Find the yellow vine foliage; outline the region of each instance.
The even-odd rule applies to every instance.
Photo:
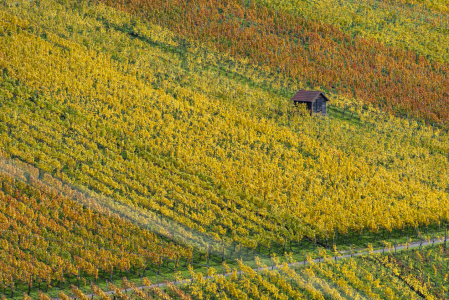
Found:
[[[15,101],[5,106],[2,124],[15,130],[9,134],[3,133],[2,147],[8,153],[59,177],[65,181],[79,183],[125,203],[131,203],[159,213],[184,225],[219,238],[225,234],[246,246],[253,247],[259,243],[269,245],[270,239],[278,242],[315,236],[330,237],[336,232],[360,231],[366,229],[376,232],[379,227],[389,230],[432,223],[448,219],[446,187],[449,179],[443,174],[448,162],[444,154],[448,146],[443,133],[436,132],[416,122],[406,122],[345,98],[335,98],[335,108],[358,116],[365,126],[359,126],[336,119],[306,118],[293,114],[280,101],[277,109],[252,108],[258,96],[271,97],[270,93],[248,88],[234,99],[247,99],[240,108],[236,102],[217,102],[215,92],[235,83],[211,70],[206,73],[213,78],[205,80],[218,86],[203,86],[202,90],[179,85],[172,79],[161,80],[158,89],[151,84],[151,77],[174,76],[191,81],[199,80],[202,70],[197,70],[185,76],[164,69],[175,69],[160,59],[152,63],[158,67],[111,59],[112,53],[96,51],[48,32],[45,40],[29,31],[12,16],[5,16],[3,28],[11,36],[2,40],[0,48],[3,53],[0,66],[23,86],[19,94],[6,94]],[[175,66],[179,57],[137,41],[127,50],[132,58],[142,55],[167,57]],[[36,92],[42,109],[46,109],[43,103],[51,103],[55,112],[49,120],[19,104],[34,96]],[[139,28],[150,39],[154,31],[159,41],[166,39],[166,45],[174,44],[173,35],[156,27],[145,27],[143,22]],[[188,70],[195,70],[206,50],[200,45],[187,54],[192,63]],[[103,7],[97,12],[112,22],[127,22],[126,16]],[[236,60],[234,71],[257,77],[255,67]],[[122,33],[114,33],[110,43],[125,41],[127,37]],[[32,146],[42,142],[46,145],[44,151]],[[3,79],[4,90],[12,84],[9,80]]]

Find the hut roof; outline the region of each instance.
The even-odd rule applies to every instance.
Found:
[[[291,99],[291,101],[296,102],[314,102],[321,94],[326,101],[330,101],[329,100],[321,91],[315,91],[299,90]]]

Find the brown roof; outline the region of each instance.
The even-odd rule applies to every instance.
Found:
[[[322,92],[318,91],[314,91],[300,90],[291,98],[291,101],[298,102],[314,102],[321,94],[325,100],[326,98],[326,101],[330,101],[329,100]]]

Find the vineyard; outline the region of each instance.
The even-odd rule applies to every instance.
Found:
[[[115,284],[109,282],[104,290],[92,283],[90,287],[90,294],[84,293],[72,283],[70,290],[58,293],[58,298],[67,299],[74,297],[85,299],[94,296],[100,299],[243,299],[253,298],[258,299],[420,299],[446,299],[449,291],[447,258],[449,254],[444,246],[397,252],[391,250],[386,253],[334,260],[331,256],[324,254],[321,262],[317,263],[308,258],[308,266],[300,266],[287,255],[286,262],[281,263],[278,257],[273,257],[269,266],[256,259],[257,268],[253,269],[241,261],[233,268],[224,263],[220,269],[209,268],[207,275],[195,272],[191,269],[189,278],[183,280],[183,284],[177,286],[168,282],[161,285],[155,285],[145,277],[142,282],[146,288],[142,288],[124,278]],[[38,299],[50,299],[46,294],[41,292]]]
[[[162,1],[4,1],[0,11],[0,266],[0,290],[7,297],[20,297],[25,293],[34,297],[65,297],[92,293],[105,300],[108,296],[101,291],[120,290],[117,284],[126,276],[123,287],[133,289],[135,298],[263,298],[267,299],[392,298],[447,298],[445,248],[401,252],[380,256],[351,258],[337,265],[328,259],[337,248],[339,255],[363,249],[431,240],[444,240],[449,219],[449,169],[447,49],[432,48],[418,37],[406,47],[391,38],[390,29],[368,22],[371,14],[361,15],[358,25],[344,27],[345,19],[333,20],[330,10],[321,22],[311,17],[312,3],[298,11],[294,1]],[[372,0],[360,2],[386,14],[389,8],[398,12],[398,28],[404,30],[417,14],[448,30],[446,7],[395,1],[393,6]],[[328,117],[308,116],[302,107],[294,108],[288,100],[300,89],[322,89],[331,98]],[[444,42],[448,35],[425,27],[422,19],[414,28]],[[290,269],[285,263],[304,260],[324,258],[325,262]],[[197,278],[189,284],[160,288],[159,283],[178,281]],[[350,1],[339,1],[340,9],[352,7]],[[155,284],[151,292],[136,287]],[[326,0],[313,3],[324,11]],[[363,26],[367,32],[353,34]],[[271,269],[262,271],[266,263]]]
[[[315,89],[334,90],[340,94],[361,99],[366,103],[383,104],[399,114],[412,115],[417,118],[438,123],[447,128],[448,112],[444,107],[448,97],[448,73],[447,64],[438,61],[447,61],[447,43],[438,38],[447,36],[449,19],[446,13],[427,17],[425,23],[431,22],[441,31],[430,30],[427,25],[409,31],[411,21],[416,28],[416,14],[424,15],[414,7],[405,11],[415,10],[411,16],[405,13],[404,20],[388,21],[390,29],[381,27],[385,20],[379,21],[371,17],[384,9],[383,15],[401,14],[394,7],[387,10],[375,4],[381,1],[362,1],[362,6],[370,6],[370,2],[374,2],[374,11],[367,15],[357,12],[347,12],[339,22],[360,32],[368,31],[367,38],[351,33],[325,23],[310,20],[307,14],[293,14],[283,10],[278,10],[276,3],[281,2],[283,6],[292,7],[285,4],[297,1],[271,1],[268,9],[264,6],[255,5],[258,1],[245,1],[203,0],[195,1],[195,6],[188,2],[177,0],[164,1],[158,0],[151,1],[129,0],[121,1],[103,0],[108,4],[169,28],[177,33],[198,39],[236,57],[242,57],[258,65],[269,66],[275,71],[281,73],[290,81],[295,82],[299,78]],[[335,6],[328,1],[317,1],[318,13],[314,7],[309,8],[309,13],[321,18],[320,11],[326,10],[335,16],[341,16],[339,5]],[[391,42],[395,45],[410,44],[409,39],[417,40],[418,45],[409,50],[398,47],[389,47],[373,38],[369,38],[370,26],[376,28],[376,32],[386,33],[386,37],[381,34],[380,41]],[[420,43],[420,39],[426,39],[432,46]],[[434,60],[427,57],[438,56],[439,60]],[[338,13],[328,9],[332,5]],[[440,51],[437,45],[441,45],[445,49]],[[432,40],[433,35],[439,41]],[[398,37],[403,40],[396,43]],[[356,8],[367,12],[367,9]],[[300,4],[294,7],[304,7]]]

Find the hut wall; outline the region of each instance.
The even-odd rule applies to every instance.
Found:
[[[313,106],[315,114],[316,113],[320,113],[320,111],[322,115],[326,115],[327,113],[327,103],[326,99],[322,96],[319,96],[315,101]]]
[[[319,100],[321,101],[321,105],[320,112],[321,110],[322,115],[326,115],[327,113],[327,103],[326,99],[322,96],[320,96],[317,100],[317,101]]]

